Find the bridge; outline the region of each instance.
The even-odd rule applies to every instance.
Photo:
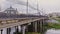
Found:
[[[11,6],[9,7],[11,8],[7,8],[4,12],[0,12],[0,34],[14,34],[15,32],[22,32],[20,33],[25,34],[27,32],[43,32],[44,26],[43,28],[43,24],[47,23],[46,22],[47,19],[48,21],[48,17],[40,15],[40,12],[39,15],[32,15],[28,14],[30,15],[24,14],[18,14],[17,9],[16,9]],[[28,12],[28,6],[27,8],[27,14]],[[38,12],[38,7],[37,10]],[[28,2],[27,3],[28,5]],[[41,27],[41,28],[40,29],[40,27]],[[16,33],[16,34],[17,34],[18,33]]]
[[[36,28],[40,28],[42,25],[39,24],[44,24],[44,22],[48,19],[45,17],[39,17],[41,18],[37,17],[30,17],[32,18],[28,17],[26,18],[10,18],[4,19],[0,19],[0,34],[13,34],[15,32],[22,32],[22,34],[26,34],[24,33],[30,30],[35,31],[33,32],[38,32],[38,29]],[[29,25],[33,26],[31,27],[33,28],[29,28]],[[39,25],[41,26],[38,26]],[[12,30],[13,30],[13,31],[12,32]],[[39,31],[40,31],[40,30],[39,29]]]

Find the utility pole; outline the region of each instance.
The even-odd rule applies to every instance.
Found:
[[[28,0],[27,1],[27,11],[26,12],[28,16]]]
[[[37,10],[39,17],[40,15],[39,9],[38,0],[37,1]]]
[[[44,9],[42,7],[41,12],[42,10],[42,15],[44,15],[43,11]]]
[[[0,12],[1,10],[1,5],[0,7]]]

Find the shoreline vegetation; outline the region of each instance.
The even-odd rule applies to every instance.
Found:
[[[42,27],[44,27],[45,28],[44,32],[48,31],[46,30],[49,29],[53,28],[56,29],[60,29],[60,24],[58,23],[48,23]],[[26,34],[41,34],[41,31],[40,33],[36,32],[26,32]],[[19,31],[17,34],[21,34]]]
[[[49,29],[49,28],[60,29],[60,17],[56,16],[58,17],[53,17],[51,18],[55,20],[59,22],[57,23],[53,23],[49,22],[46,27]]]
[[[24,34],[40,34],[42,33],[34,32],[27,32]],[[23,34],[20,32],[16,32],[13,34]]]
[[[48,23],[46,27],[49,29],[51,28],[60,29],[60,24],[58,23]]]
[[[54,23],[48,22],[50,23],[47,23],[43,25],[44,29],[43,29],[45,34],[46,30],[47,32],[47,29],[51,29],[52,28],[56,30],[56,29],[60,29],[60,23]],[[26,34],[43,34],[40,32],[41,33],[35,32],[26,32]],[[53,19],[55,20],[59,22],[60,22],[60,19]],[[20,32],[16,34],[22,34]]]
[[[42,33],[34,32],[28,32],[25,34],[40,34]]]

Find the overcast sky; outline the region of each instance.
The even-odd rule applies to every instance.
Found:
[[[47,13],[56,12],[60,12],[60,0],[38,0],[39,7],[39,11],[40,9],[42,12],[42,8],[43,9],[43,13]],[[10,7],[11,4],[14,8],[17,8],[19,12],[24,12],[25,14],[27,7],[26,9],[26,4],[27,0],[0,0],[0,5],[2,10],[4,10],[9,7]],[[38,13],[36,9],[37,7],[37,0],[28,0],[29,2],[29,13]]]

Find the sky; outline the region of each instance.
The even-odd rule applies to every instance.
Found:
[[[28,5],[29,5],[28,9],[29,9],[28,13],[33,13],[31,14],[35,13],[34,14],[39,12],[36,10],[37,8],[37,3],[38,1],[38,6],[41,13],[45,13],[46,14],[54,12],[60,12],[60,0],[28,0],[29,4]],[[27,6],[26,7],[27,0],[0,0],[0,6],[2,11],[3,11],[12,5],[13,8],[17,8],[20,14],[21,13],[26,13],[26,11],[27,7],[26,9]]]

